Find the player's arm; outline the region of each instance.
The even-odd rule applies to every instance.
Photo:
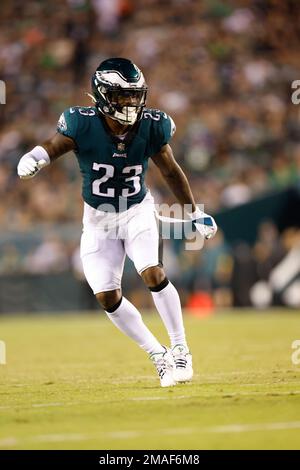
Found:
[[[157,154],[152,157],[152,159],[158,168],[168,186],[182,206],[188,205],[189,208],[188,213],[195,226],[205,238],[210,238],[215,235],[217,228],[216,224],[213,218],[199,209],[197,207],[188,181],[186,176],[174,157],[172,149],[170,145],[166,143]]]
[[[188,181],[186,176],[174,157],[172,149],[170,145],[166,143],[156,155],[152,156],[152,159],[159,170],[168,186],[181,204],[182,206],[189,205],[193,213],[196,209],[196,206],[192,192]]]
[[[35,147],[29,152],[22,156],[18,165],[17,171],[20,178],[25,179],[31,178],[37,174],[42,168],[48,165],[53,161],[67,152],[75,149],[76,145],[73,139],[58,132],[53,137],[44,142],[40,145]]]
[[[42,147],[47,151],[51,162],[55,160],[66,153],[74,149],[75,151],[76,145],[73,139],[58,132],[53,136],[53,137],[42,143]]]

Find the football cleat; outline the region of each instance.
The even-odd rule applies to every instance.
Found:
[[[172,353],[174,362],[174,366],[173,377],[176,382],[184,382],[192,380],[193,375],[192,360],[192,356],[186,346],[181,344],[177,344],[172,349]]]
[[[157,370],[160,379],[160,383],[162,387],[168,387],[176,385],[176,383],[173,377],[174,365],[173,357],[171,351],[164,347],[166,352],[159,353],[155,353],[149,356],[152,362],[153,362]]]

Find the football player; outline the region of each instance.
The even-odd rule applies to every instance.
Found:
[[[77,158],[83,179],[82,195],[84,200],[83,231],[81,242],[81,255],[85,276],[97,299],[115,325],[147,352],[157,369],[161,385],[165,387],[191,380],[193,375],[192,358],[186,340],[179,295],[173,284],[167,279],[159,255],[159,238],[153,198],[144,181],[149,157],[157,165],[164,179],[180,203],[192,207],[189,216],[206,239],[212,237],[217,229],[214,219],[197,209],[187,178],[175,160],[169,142],[175,131],[175,126],[171,117],[159,110],[146,108],[147,85],[140,69],[128,59],[112,58],[102,62],[92,77],[93,107],[74,106],[64,111],[58,121],[57,132],[52,138],[35,147],[21,158],[18,165],[18,175],[22,178],[32,178],[39,170],[67,152],[73,150]],[[151,292],[156,307],[169,334],[171,345],[170,349],[160,344],[144,323],[137,308],[122,295],[121,282],[126,254],[132,260],[137,271]]]

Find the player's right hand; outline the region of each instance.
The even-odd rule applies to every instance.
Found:
[[[199,231],[203,238],[207,240],[212,238],[216,235],[218,228],[216,223],[213,217],[208,214],[204,213],[203,211],[198,208],[193,213],[189,213],[189,215],[192,220],[193,226]]]
[[[25,179],[31,178],[37,174],[40,170],[42,168],[47,165],[47,161],[43,160],[36,161],[33,157],[30,152],[26,154],[20,159],[17,169],[17,172],[20,178]]]
[[[216,235],[218,228],[215,221],[213,217],[207,214],[203,213],[200,217],[194,220],[192,220],[192,222],[195,227],[206,240],[213,238]]]

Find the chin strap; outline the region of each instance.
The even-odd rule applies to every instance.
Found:
[[[95,97],[89,93],[87,92],[85,92],[86,95],[90,97],[95,104],[97,103],[97,101]]]

